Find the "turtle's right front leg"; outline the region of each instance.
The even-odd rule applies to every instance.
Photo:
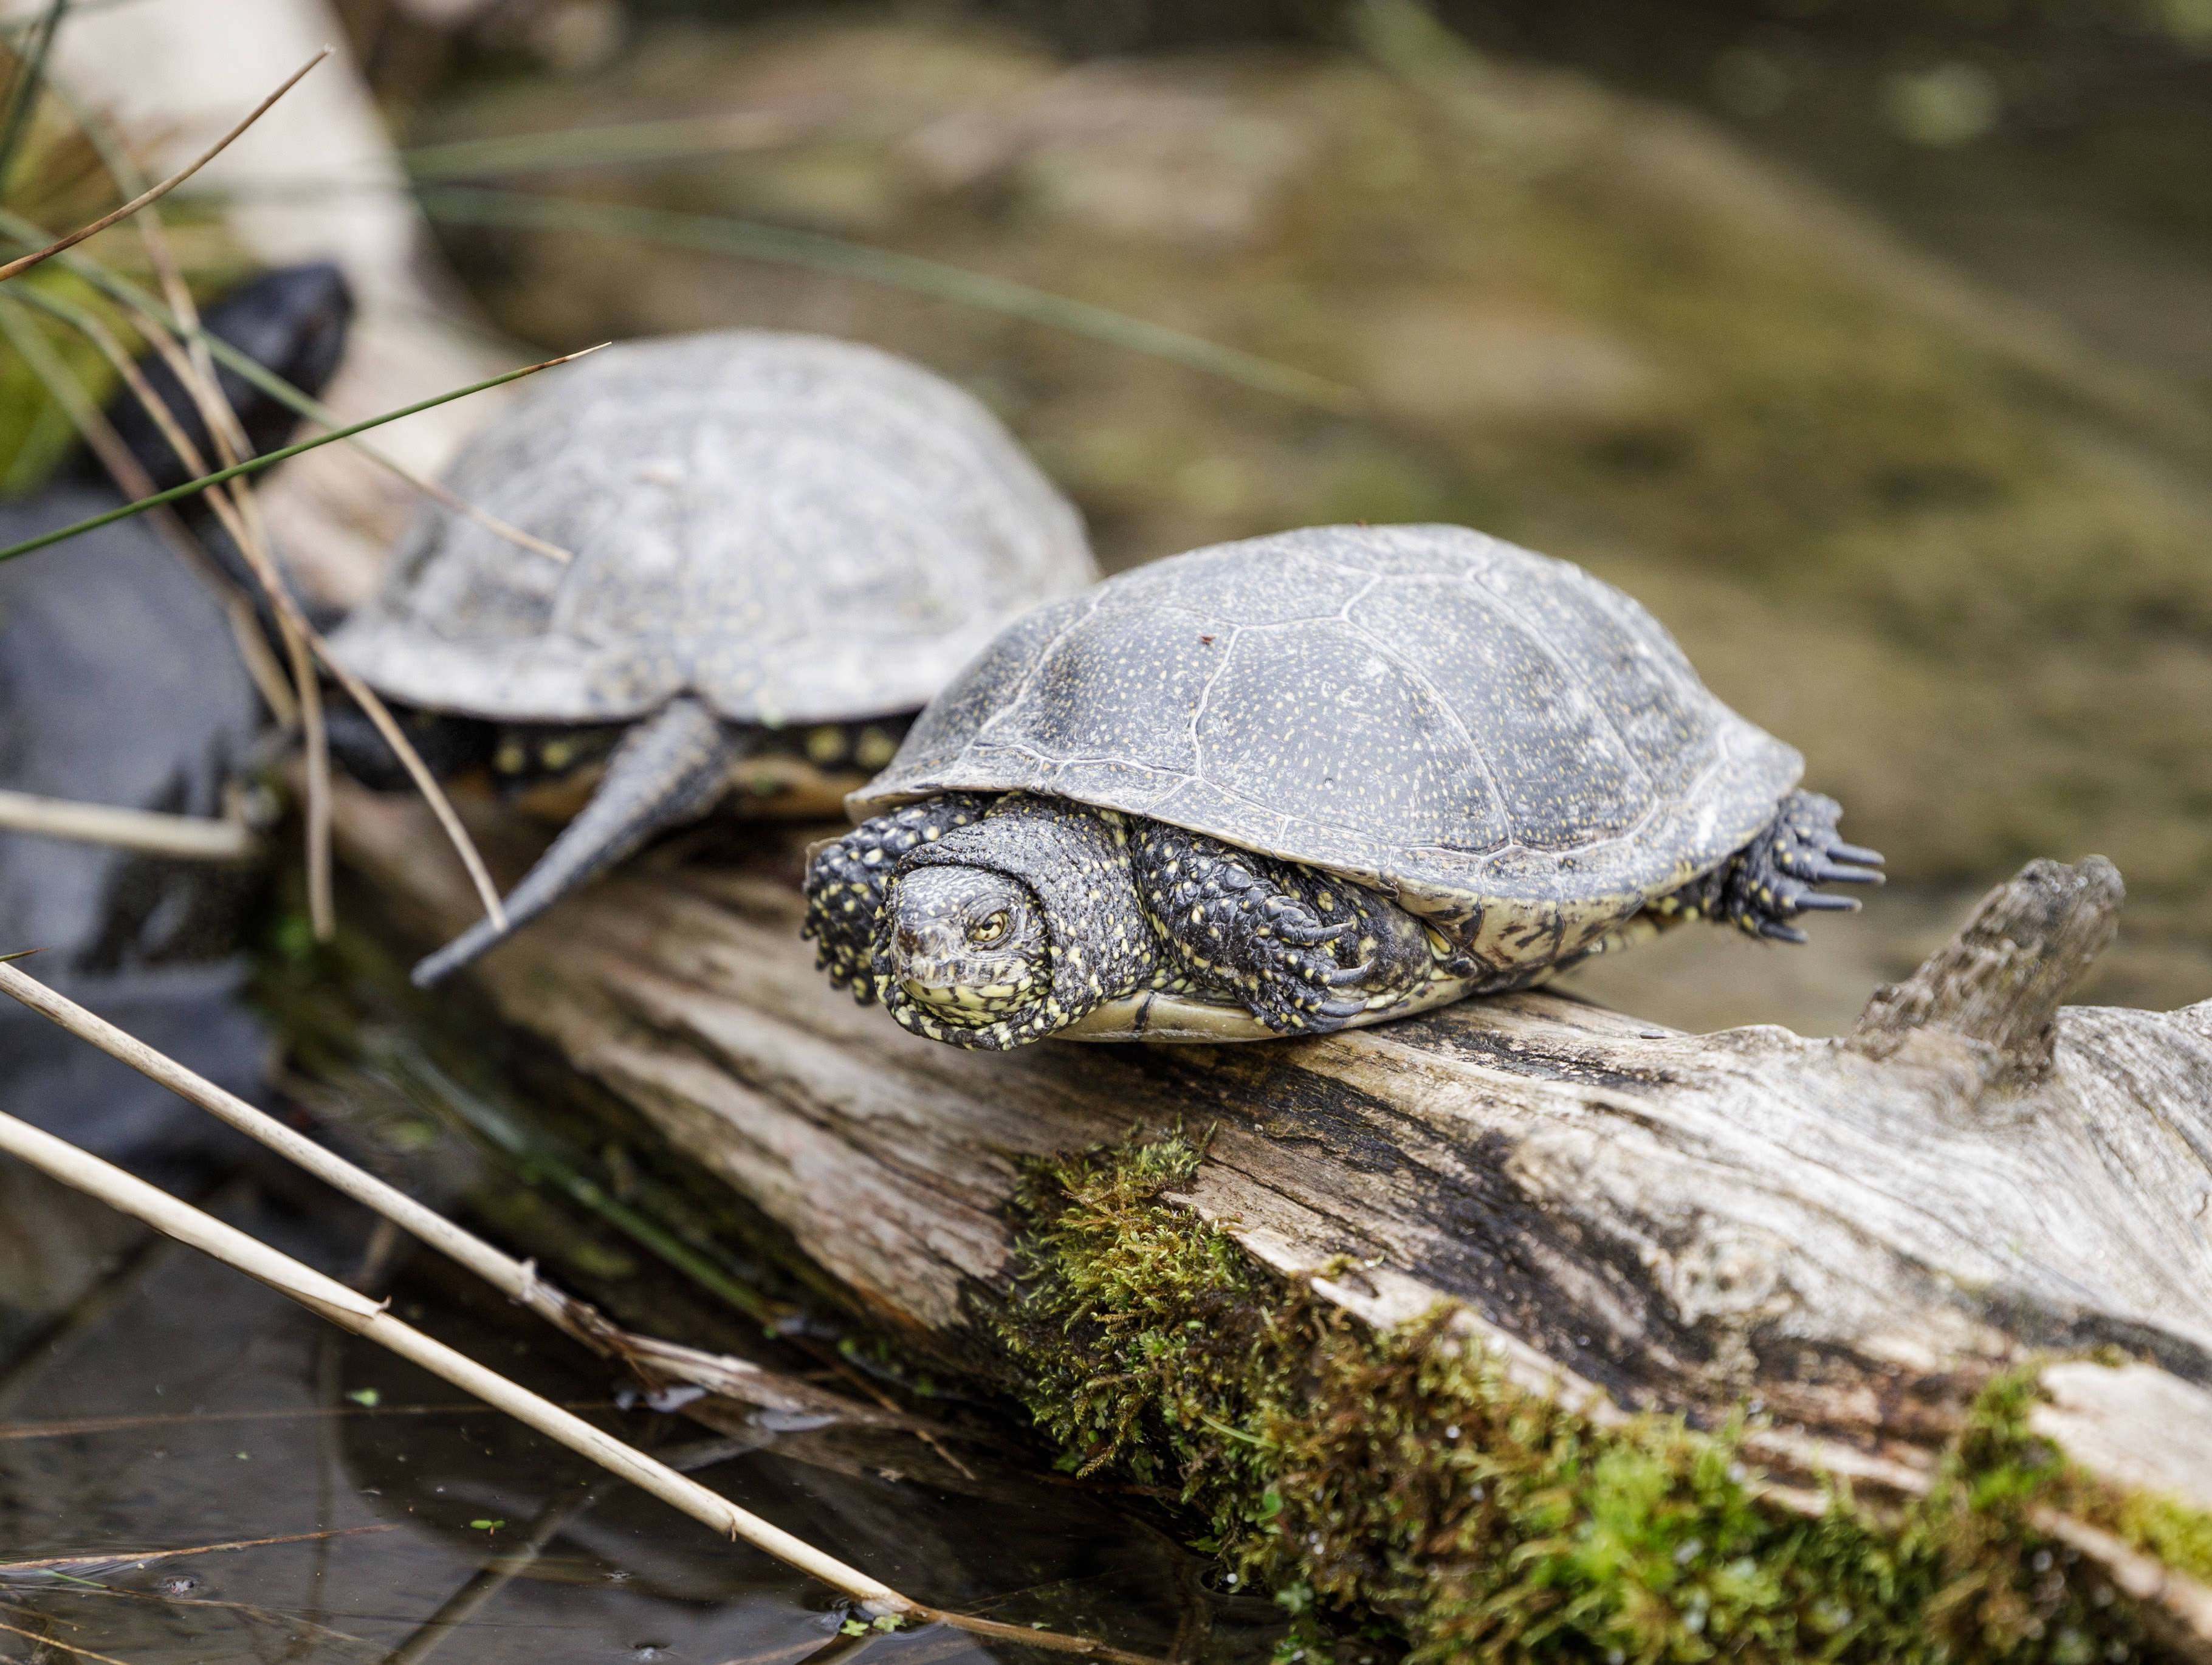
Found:
[[[818,847],[809,860],[805,888],[807,906],[802,934],[817,943],[817,965],[837,987],[849,987],[860,1005],[874,1004],[878,998],[872,966],[875,940],[885,888],[903,855],[923,842],[933,842],[951,829],[979,819],[993,800],[977,793],[953,793],[921,800],[866,821],[844,836]]]
[[[1433,962],[1426,932],[1411,915],[1370,890],[1310,869],[1269,859],[1162,823],[1131,823],[1132,868],[1145,908],[1194,983],[1236,1000],[1278,1034],[1333,1032],[1368,1009],[1370,1003],[1404,998],[1427,984]]]

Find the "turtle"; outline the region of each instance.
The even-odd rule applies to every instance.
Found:
[[[1803,942],[1796,916],[1858,905],[1817,886],[1880,881],[1880,854],[1839,841],[1836,800],[1799,789],[1804,759],[1713,696],[1663,627],[1635,600],[1576,566],[1456,526],[1314,527],[1206,548],[1127,572],[1012,623],[923,712],[888,768],[848,799],[856,829],[809,853],[805,927],[830,980],[921,1036],[969,1048],[1002,1050],[1046,1037],[1223,1041],[1332,1032],[1540,980],[1686,919],[1713,919],[1765,939]]]
[[[1097,574],[1079,514],[977,399],[933,373],[871,346],[805,334],[731,330],[621,343],[571,368],[467,444],[446,477],[455,495],[551,547],[537,550],[441,504],[427,503],[377,592],[331,635],[332,653],[397,708],[434,767],[449,775],[483,764],[508,793],[574,817],[504,902],[510,932],[662,830],[701,817],[723,800],[753,812],[833,811],[842,793],[889,762],[912,715],[1012,618],[1085,587]],[[333,731],[333,746],[369,785],[398,785],[391,754],[356,722]],[[414,968],[417,986],[432,986],[507,934],[487,919]]]

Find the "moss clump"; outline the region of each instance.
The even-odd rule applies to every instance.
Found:
[[[1328,1641],[1318,1615],[1392,1621],[1419,1662],[1468,1659],[2029,1661],[2069,1665],[2152,1656],[2139,1613],[2096,1570],[2033,1530],[2031,1509],[2055,1503],[2192,1571],[2212,1546],[2212,1522],[2170,1504],[2118,1498],[2071,1471],[2027,1426],[2035,1390],[2027,1372],[1994,1382],[1945,1455],[1929,1496],[1901,1513],[1880,1515],[1838,1493],[1816,1519],[1769,1502],[1739,1456],[1737,1429],[1705,1433],[1660,1416],[1607,1430],[1509,1383],[1484,1349],[1454,1334],[1446,1314],[1379,1337],[1259,1267],[1229,1238],[1164,1199],[1196,1170],[1200,1151],[1177,1136],[1091,1152],[1036,1170],[1018,1199],[1023,1257],[1017,1298],[1001,1325],[1031,1411],[1079,1473],[1115,1467],[1144,1481],[1173,1485],[1206,1519],[1233,1583],[1267,1584],[1300,1622],[1286,1652],[1316,1658],[1372,1656]]]

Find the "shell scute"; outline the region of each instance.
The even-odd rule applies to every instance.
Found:
[[[1253,629],[1237,635],[1198,724],[1200,771],[1206,781],[1253,805],[1295,812],[1303,821],[1395,844],[1492,848],[1507,836],[1482,758],[1431,680],[1344,621],[1308,622],[1294,630]]]
[[[382,590],[332,638],[340,658],[381,692],[425,708],[514,720],[604,721],[639,716],[689,691],[733,721],[836,721],[919,708],[1012,617],[1085,585],[1096,574],[1078,516],[983,407],[942,378],[866,346],[806,336],[725,331],[621,344],[562,373],[477,436],[447,475],[462,499],[573,554],[567,563],[521,548],[474,520],[426,505]]]
[[[1353,620],[1373,639],[1420,665],[1452,714],[1467,753],[1479,759],[1496,813],[1498,832],[1482,843],[1455,840],[1459,848],[1481,851],[1511,844],[1562,852],[1625,833],[1648,811],[1651,796],[1648,777],[1602,709],[1597,694],[1544,636],[1486,589],[1448,578],[1422,576],[1381,585],[1353,610]]]

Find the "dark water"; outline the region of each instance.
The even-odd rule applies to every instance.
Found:
[[[143,1665],[221,1661],[690,1662],[793,1662],[860,1650],[887,1662],[1045,1656],[936,1629],[857,1643],[837,1634],[846,1613],[832,1594],[683,1517],[428,1376],[185,1249],[144,1243],[37,1176],[0,1170],[0,1559],[100,1557],[62,1571],[0,1572],[0,1659],[46,1658],[24,1634]],[[738,1502],[923,1600],[1022,1623],[1043,1622],[1164,1656],[1222,1662],[1265,1658],[1279,1628],[1273,1607],[1210,1589],[1206,1564],[1163,1529],[1102,1494],[1023,1472],[1024,1454],[988,1433],[948,1443],[972,1479],[909,1435],[781,1427],[771,1415],[732,1437],[649,1409],[617,1410],[608,1370],[411,1257],[369,1279],[409,1321],[681,1467]],[[360,1274],[372,1227],[349,1206],[234,1177],[214,1193],[216,1212],[287,1251],[338,1275]],[[298,1535],[306,1540],[141,1562],[133,1553]]]

